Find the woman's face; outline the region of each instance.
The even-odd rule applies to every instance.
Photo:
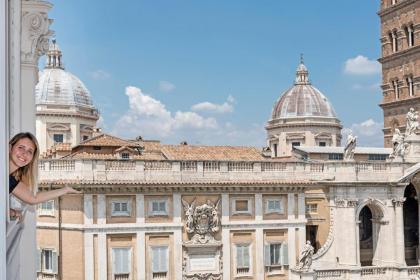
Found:
[[[35,151],[35,146],[33,142],[28,138],[23,138],[19,140],[11,147],[10,154],[10,164],[14,166],[16,169],[27,165],[32,161]]]

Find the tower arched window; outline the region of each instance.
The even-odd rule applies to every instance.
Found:
[[[392,45],[392,52],[396,52],[398,51],[398,47],[397,32],[396,30],[389,32],[389,38]]]
[[[414,45],[414,27],[412,24],[407,26],[404,29],[406,35],[407,45],[409,47],[413,47]]]
[[[409,76],[406,78],[406,82],[408,89],[409,96],[414,96],[414,87],[413,78],[412,76]]]
[[[394,92],[396,101],[397,100],[399,100],[400,96],[400,91],[399,87],[398,80],[394,80],[392,81],[392,85]]]
[[[391,0],[391,5],[393,5],[397,4],[397,0]]]

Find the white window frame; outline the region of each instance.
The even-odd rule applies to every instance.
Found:
[[[306,214],[318,214],[318,203],[307,203],[305,206],[305,210]],[[312,210],[315,208],[315,211]]]
[[[58,273],[57,269],[58,267],[58,256],[56,250],[52,248],[40,248],[39,251],[40,257],[38,261],[40,262],[40,272],[47,274],[56,274]],[[50,269],[47,269],[46,266],[45,256],[47,251],[50,252],[51,255],[50,260]]]
[[[120,157],[122,158],[120,159],[129,160],[130,158],[130,153],[128,152],[121,152]]]
[[[113,247],[111,248],[112,256],[112,274],[113,278],[111,279],[115,279],[115,275],[121,275],[128,274],[130,280],[132,277],[132,248],[130,247]],[[129,270],[126,274],[126,272],[122,272],[120,273],[115,271],[114,262],[115,264],[115,250],[128,250],[128,266]]]
[[[38,204],[37,208],[38,212],[38,216],[48,216],[55,217],[55,200],[49,200],[42,203]],[[51,204],[51,209],[48,209],[44,207],[47,204]]]
[[[253,275],[253,260],[252,247],[253,249],[252,243],[235,243],[234,246],[234,273],[235,277],[248,277]],[[238,274],[238,269],[241,269],[238,267],[237,260],[238,260],[237,251],[239,246],[244,247],[242,246],[246,246],[248,247],[249,263],[248,272],[245,274]],[[246,267],[242,267],[240,268],[244,268]]]
[[[232,214],[235,215],[245,214],[252,215],[253,211],[252,199],[250,198],[243,198],[237,197],[232,199]],[[236,205],[237,201],[247,201],[248,206],[248,210],[236,210]]]
[[[129,199],[112,199],[111,202],[111,216],[114,217],[130,217],[131,215],[131,200]],[[115,210],[115,206],[116,204],[120,204],[120,208],[123,203],[126,203],[127,205],[127,211],[120,210],[118,211]]]
[[[148,204],[149,216],[168,216],[168,212],[169,202],[167,198],[162,198],[164,199],[150,199]],[[159,211],[161,210],[155,211],[153,209],[153,203],[165,203],[165,211]]]
[[[59,143],[64,143],[65,139],[65,134],[63,133],[53,133],[53,138],[52,136],[53,142],[54,144]],[[56,141],[55,138],[56,136],[59,137],[61,136],[62,138],[61,140],[63,141]]]
[[[169,251],[169,245],[164,244],[162,245],[151,245],[150,248],[150,260],[151,268],[150,266],[151,279],[154,279],[154,277],[153,277],[155,273],[158,274],[166,273],[166,278],[157,278],[160,279],[168,279],[169,275],[170,268]],[[161,270],[157,271],[154,271],[153,263],[154,255],[154,250],[158,248],[165,248],[166,250],[166,271]]]
[[[288,249],[288,247],[283,246],[287,246],[286,242],[278,241],[271,241],[273,242],[269,242],[265,243],[264,250],[264,265],[265,269],[269,276],[270,275],[281,275],[285,274],[284,267],[289,265],[288,260],[284,260],[284,255],[283,251]],[[274,245],[279,245],[279,263],[277,264],[272,264],[271,261],[271,246]],[[269,260],[265,259],[269,257]],[[288,254],[287,257],[288,259]]]
[[[271,214],[275,213],[279,214],[283,214],[285,213],[285,209],[284,204],[285,199],[283,198],[277,197],[279,198],[270,197],[265,199],[265,213],[267,214]],[[269,209],[269,203],[271,202],[279,202],[280,206],[280,209],[276,210],[277,209]]]

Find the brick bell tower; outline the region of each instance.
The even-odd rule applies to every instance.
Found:
[[[381,0],[381,7],[378,13],[381,21],[381,57],[379,61],[382,65],[382,86],[383,98],[380,106],[383,110],[384,116],[384,147],[392,147],[391,140],[395,128],[399,128],[403,133],[405,130],[406,114],[412,106],[416,111],[420,111],[420,0]]]

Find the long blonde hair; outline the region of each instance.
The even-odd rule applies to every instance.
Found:
[[[17,179],[15,180],[21,181],[26,184],[31,191],[35,193],[36,191],[36,185],[38,169],[38,164],[39,150],[38,143],[36,137],[32,133],[28,132],[23,132],[15,135],[9,142],[10,148],[12,148],[19,140],[27,138],[34,144],[35,148],[32,160],[26,165],[17,169],[12,175]],[[9,157],[10,159],[10,154]]]

